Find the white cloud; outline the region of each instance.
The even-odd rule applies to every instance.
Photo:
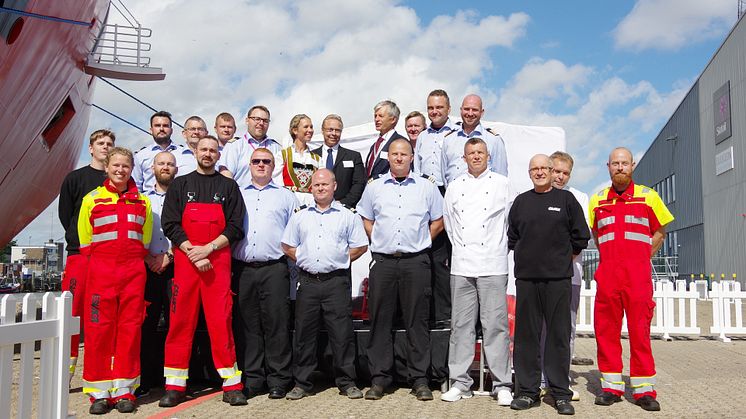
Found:
[[[721,37],[732,27],[737,17],[736,1],[730,0],[638,0],[630,13],[622,19],[612,33],[617,48],[636,50],[654,49],[663,50],[676,50],[691,43]]]

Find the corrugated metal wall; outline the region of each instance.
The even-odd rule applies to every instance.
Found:
[[[729,277],[733,273],[738,273],[742,284],[746,273],[746,196],[746,149],[744,151],[746,131],[746,21],[741,19],[699,79],[702,178],[705,232],[704,230],[706,271],[717,274],[724,273]],[[713,95],[725,82],[730,82],[730,94],[732,133],[731,137],[715,145]],[[734,168],[718,176],[715,173],[715,155],[733,146]]]
[[[704,248],[702,187],[701,178],[699,100],[698,85],[695,83],[675,112],[637,165],[633,175],[636,183],[652,186],[675,174],[675,200],[666,205],[676,218],[667,228],[667,232],[678,231],[678,240],[679,271],[681,275],[704,272],[705,266]]]

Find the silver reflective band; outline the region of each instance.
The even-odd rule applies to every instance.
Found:
[[[614,239],[614,232],[611,232],[604,235],[598,237],[598,241],[599,245],[606,242]]]
[[[133,222],[138,224],[143,225],[145,221],[145,218],[141,216],[137,216],[133,214],[128,214],[127,217],[127,221],[129,222]]]
[[[598,220],[597,225],[598,228],[601,228],[611,224],[615,222],[615,216],[610,216]]]
[[[632,232],[625,232],[624,234],[624,238],[628,240],[639,241],[649,244],[653,244],[652,243],[651,237],[645,234]]]
[[[641,217],[636,217],[632,215],[625,215],[625,222],[628,223],[644,225],[649,227],[649,221],[647,218]]]
[[[115,215],[109,215],[111,216],[106,216],[94,219],[93,224],[94,227],[98,227],[109,224],[116,223],[117,221],[117,216]]]
[[[108,232],[96,234],[92,236],[92,238],[91,242],[93,243],[117,239],[118,235],[116,231],[112,232]]]
[[[143,241],[143,234],[135,232],[136,231],[128,231],[128,238],[137,240],[142,241]]]

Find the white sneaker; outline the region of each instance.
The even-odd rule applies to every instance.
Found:
[[[464,399],[472,398],[473,394],[471,391],[462,391],[456,387],[454,385],[451,389],[444,393],[440,397],[442,401],[450,402],[454,402],[459,400],[463,398]]]
[[[511,393],[508,389],[502,389],[498,391],[497,396],[497,401],[499,406],[510,406],[513,399],[513,397]]]
[[[571,388],[570,386],[570,390],[572,391],[572,396],[571,400],[574,401],[580,401],[580,396],[579,392]]]

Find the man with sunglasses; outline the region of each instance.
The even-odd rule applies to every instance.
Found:
[[[273,155],[275,161],[282,161],[282,147],[278,142],[266,135],[270,124],[270,112],[265,106],[255,105],[248,110],[246,121],[248,131],[235,141],[226,144],[221,154],[221,158],[217,166],[220,173],[235,180],[242,189],[251,184],[252,178],[249,162],[254,151],[260,148],[268,149]],[[281,179],[282,165],[273,169],[272,177],[278,179],[277,183],[281,185]]]
[[[271,179],[275,165],[273,152],[265,148],[257,148],[250,156],[250,183],[240,189],[247,211],[242,224],[246,235],[233,249],[233,289],[237,296],[235,329],[238,343],[239,360],[242,364],[245,394],[250,398],[262,393],[268,386],[270,399],[283,399],[292,381],[291,366],[292,354],[290,332],[289,272],[286,259],[281,244],[282,234],[291,216],[300,205],[294,194]]]

